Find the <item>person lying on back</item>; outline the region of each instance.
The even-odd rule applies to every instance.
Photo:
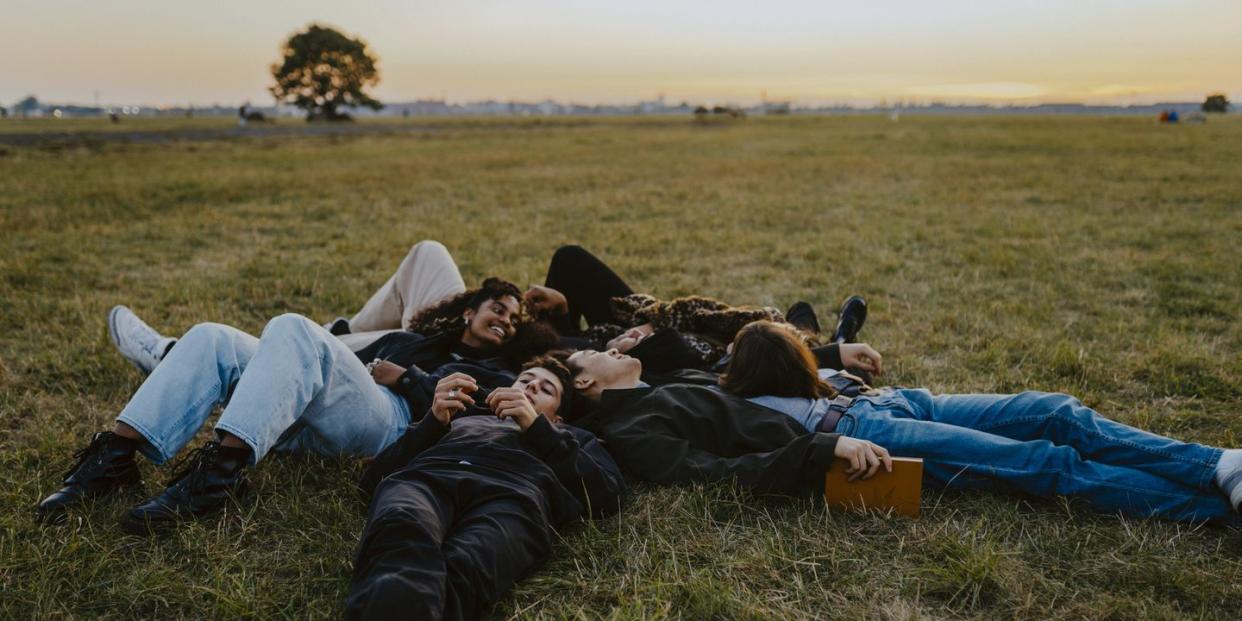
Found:
[[[457,371],[438,380],[428,413],[372,461],[360,485],[372,499],[367,523],[357,550],[345,617],[350,618],[454,619],[478,617],[514,583],[548,558],[558,526],[582,517],[603,518],[619,510],[624,481],[613,459],[591,433],[563,423],[572,399],[569,369],[549,356],[529,363],[510,386],[487,391],[474,377]]]
[[[641,381],[642,361],[616,351],[581,350],[568,357],[575,393],[594,404],[575,424],[603,438],[622,470],[640,479],[663,484],[733,480],[755,491],[799,495],[822,489],[824,474],[836,456],[857,462],[877,448],[866,442],[828,433],[809,433],[793,418],[743,398],[722,391],[718,386],[685,383],[651,386]],[[850,468],[849,473],[870,477],[879,467]]]
[[[780,475],[821,490],[825,451],[814,446],[835,438],[835,454],[851,459],[851,470],[866,475],[891,466],[889,453],[924,459],[924,482],[929,487],[1002,490],[1045,498],[1074,497],[1098,512],[1199,523],[1242,524],[1242,450],[1200,445],[1154,434],[1106,418],[1070,395],[1032,391],[1011,394],[934,394],[927,389],[889,388],[846,396],[825,380],[807,346],[787,325],[760,320],[741,329],[734,342],[734,356],[716,388],[673,385],[655,389],[638,388],[636,364],[615,353],[581,352],[572,360],[578,372],[574,386],[586,396],[599,399],[598,419],[582,422],[608,442],[622,467],[641,477],[666,483],[734,477],[751,488],[793,492]],[[790,426],[782,429],[770,415],[784,416]],[[716,390],[729,394],[727,400],[709,395]],[[842,451],[843,444],[860,450]]]

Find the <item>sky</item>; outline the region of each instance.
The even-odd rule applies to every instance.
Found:
[[[860,2],[767,0],[691,2],[681,0],[555,1],[300,0],[296,2],[139,0],[5,0],[0,6],[0,104],[9,105],[32,93],[45,102],[156,105],[269,104],[270,68],[287,36],[316,21],[365,40],[378,59],[382,80],[374,92],[382,102],[445,97],[450,103],[485,99],[625,104],[664,95],[669,103],[750,104],[766,99],[805,105],[911,102],[1010,103],[1082,102],[1108,104],[1197,101],[1216,91],[1242,101],[1242,0],[879,0]]]

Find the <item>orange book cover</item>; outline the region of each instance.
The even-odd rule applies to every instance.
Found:
[[[849,461],[837,458],[826,474],[825,497],[829,507],[850,508],[894,509],[897,513],[911,517],[918,517],[920,513],[923,463],[922,459],[892,457],[893,472],[888,472],[882,469],[869,479],[850,482],[846,473]]]

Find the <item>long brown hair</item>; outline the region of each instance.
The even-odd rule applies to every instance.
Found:
[[[719,385],[727,392],[743,397],[766,395],[785,397],[819,398],[836,396],[836,392],[819,377],[815,358],[809,349],[789,326],[769,321],[758,321],[748,324],[739,331],[733,342],[732,357],[719,381]]]

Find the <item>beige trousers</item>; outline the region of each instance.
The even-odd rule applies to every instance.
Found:
[[[350,319],[351,333],[338,337],[353,351],[359,351],[383,335],[405,328],[418,312],[454,295],[464,292],[466,288],[456,264],[443,244],[428,240],[415,243],[391,278],[371,297],[360,311]]]

